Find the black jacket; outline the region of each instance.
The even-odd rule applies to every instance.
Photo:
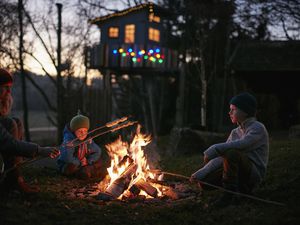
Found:
[[[2,124],[0,122],[0,153],[10,154],[27,157],[34,157],[37,155],[38,149],[38,145],[33,143],[21,141],[17,140],[12,136],[10,134]]]

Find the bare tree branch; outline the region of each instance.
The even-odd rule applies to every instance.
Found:
[[[23,52],[29,55],[40,65],[42,69],[45,73],[50,79],[54,85],[56,85],[56,81],[47,71],[43,65],[33,54],[33,53],[26,51]]]
[[[43,90],[31,77],[31,75],[30,77],[26,71],[25,74],[26,77],[32,84],[40,93],[44,99],[48,106],[50,110],[51,110],[55,112],[56,112],[57,108],[52,105],[51,102],[46,94]]]

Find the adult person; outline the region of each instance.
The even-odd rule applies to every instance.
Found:
[[[41,156],[55,158],[60,154],[58,149],[51,147],[42,147],[37,144],[28,142],[22,141],[23,135],[23,127],[22,122],[18,119],[10,116],[13,99],[11,95],[11,90],[13,83],[13,79],[11,74],[7,70],[0,68],[0,146],[1,164],[0,169],[1,175],[0,190],[1,194],[8,192],[12,190],[16,189],[24,193],[34,193],[39,191],[38,187],[31,186],[26,183],[21,173],[20,165],[24,157],[28,157],[32,158],[39,155]],[[7,173],[4,171],[10,171]]]

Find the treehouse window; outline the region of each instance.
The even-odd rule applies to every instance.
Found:
[[[124,42],[127,43],[134,43],[135,39],[135,25],[133,24],[129,24],[131,25],[126,25],[125,28],[125,38]]]
[[[112,38],[118,38],[119,36],[119,28],[117,27],[110,27],[109,30],[109,37]]]
[[[149,22],[154,22],[159,23],[160,21],[160,17],[154,15],[154,13],[150,13],[149,16]]]
[[[149,31],[149,40],[155,41],[158,42],[160,41],[160,31],[157,29],[151,28],[150,26],[148,33]]]

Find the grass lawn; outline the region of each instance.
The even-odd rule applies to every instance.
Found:
[[[25,169],[26,177],[32,181],[38,182],[41,188],[41,192],[37,196],[25,197],[18,194],[14,194],[4,201],[0,202],[0,225],[13,224],[102,224],[170,224],[174,225],[195,224],[264,224],[293,225],[300,224],[300,171],[300,140],[271,140],[269,165],[267,179],[255,193],[257,197],[285,203],[284,207],[246,199],[241,205],[230,206],[220,209],[212,208],[210,204],[212,198],[220,195],[220,191],[203,191],[201,200],[195,200],[175,202],[163,202],[150,204],[144,203],[109,202],[104,204],[80,199],[71,199],[66,197],[66,189],[71,186],[76,187],[84,185],[83,181],[71,180],[58,175],[55,170],[47,168],[41,169],[31,168]],[[201,154],[195,154],[178,157],[167,157],[162,154],[161,166],[163,170],[188,176],[198,168],[201,162]]]

